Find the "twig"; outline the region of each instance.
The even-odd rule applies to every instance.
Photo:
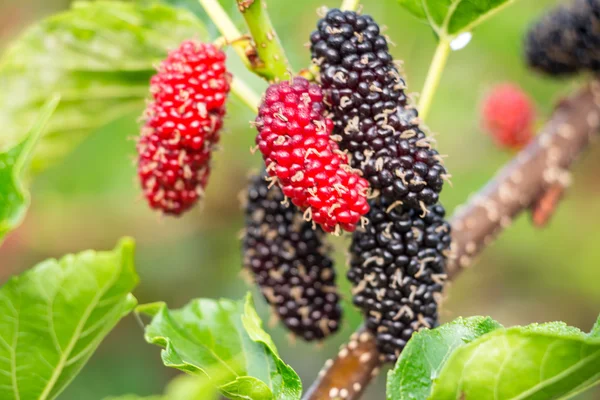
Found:
[[[524,149],[510,162],[481,190],[456,212],[451,221],[453,242],[453,256],[448,268],[449,276],[452,280],[466,267],[472,264],[475,257],[501,232],[510,225],[514,218],[521,212],[528,209],[539,196],[556,183],[564,183],[569,180],[568,168],[588,145],[600,126],[600,83],[595,81],[573,95],[559,103],[552,116],[534,142]],[[305,395],[304,400],[309,400],[342,398],[340,392],[344,390],[345,400],[357,400],[380,367],[378,362],[363,363],[359,360],[379,360],[379,354],[375,347],[373,339],[370,335],[368,340],[353,349],[355,340],[345,345],[334,361],[329,361],[313,385]],[[361,326],[355,335],[365,331]]]
[[[555,212],[560,201],[565,194],[566,188],[562,183],[555,183],[550,187],[535,200],[531,207],[531,215],[532,223],[535,227],[540,228],[544,227],[549,221]]]
[[[231,44],[234,49],[248,69],[253,70],[256,68],[256,62],[255,58],[251,57],[252,48],[249,39],[245,39],[217,0],[198,0],[200,4],[221,33],[226,43]]]
[[[447,62],[451,49],[450,44],[450,40],[442,37],[440,37],[432,62],[430,65],[429,69],[423,89],[421,93],[418,107],[419,111],[419,115],[422,120],[425,120],[428,115],[431,104]]]
[[[274,29],[268,14],[265,0],[237,0],[238,7],[244,18],[252,36],[258,57],[262,61],[263,65],[254,69],[254,72],[262,76],[270,82],[277,80],[282,80],[291,78],[289,63],[277,34]]]
[[[258,114],[258,107],[260,103],[260,97],[247,83],[240,79],[234,77],[231,84],[231,91],[251,110],[254,114]]]

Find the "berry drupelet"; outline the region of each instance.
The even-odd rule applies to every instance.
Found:
[[[350,268],[347,275],[353,286],[353,303],[365,313],[367,328],[375,334],[378,349],[388,361],[394,362],[414,332],[422,328],[432,328],[438,324],[438,305],[446,276],[446,258],[450,248],[451,241],[449,224],[444,220],[445,210],[440,204],[429,207],[427,215],[422,218],[417,210],[403,211],[401,207],[393,208],[383,202],[373,200],[368,217],[371,224],[354,232],[351,247]]]
[[[596,72],[600,71],[600,0],[574,0],[569,4],[560,6],[546,15],[528,31],[525,41],[525,55],[530,66],[551,75],[567,75],[586,69]]]
[[[225,68],[225,54],[213,45],[189,40],[184,42],[161,63],[156,74],[151,78],[151,91],[153,99],[148,105],[144,115],[145,122],[137,145],[138,155],[138,173],[145,196],[150,206],[167,214],[178,215],[191,208],[203,194],[209,176],[211,152],[219,140],[219,133],[225,112],[225,104],[230,87],[230,75]]]
[[[333,124],[330,119],[324,117],[323,95],[319,86],[297,76],[292,80],[271,85],[266,92],[255,122],[258,132],[256,143],[264,158],[267,171],[272,179],[278,182],[286,196],[310,218],[327,232],[338,232],[340,228],[352,232],[363,215],[368,212],[368,182],[349,167],[346,154],[340,151],[337,145],[330,137]]]
[[[332,9],[319,21],[317,30],[311,34],[311,49],[313,60],[320,68],[320,79],[325,95],[325,101],[335,123],[333,139],[337,140],[341,149],[349,152],[351,167],[361,170],[375,193],[388,200],[400,201],[407,207],[423,209],[437,203],[446,173],[439,155],[419,126],[418,113],[407,104],[404,81],[400,76],[389,51],[386,38],[380,34],[380,28],[369,15],[360,15],[355,12]]]
[[[292,205],[287,205],[281,190],[278,186],[269,187],[265,174],[254,178],[249,185],[246,208],[246,231],[243,241],[244,265],[250,270],[266,299],[271,305],[275,313],[291,331],[308,341],[322,339],[338,330],[341,317],[341,310],[335,284],[335,272],[332,261],[328,254],[328,248],[323,241],[325,235],[321,229],[313,229],[310,222],[304,221],[300,212]]]

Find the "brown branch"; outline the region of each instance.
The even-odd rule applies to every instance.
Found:
[[[530,208],[539,197],[555,184],[567,185],[570,180],[568,169],[588,144],[600,126],[600,83],[595,81],[573,95],[559,103],[552,116],[534,141],[524,149],[495,176],[487,185],[456,211],[451,221],[453,232],[453,257],[448,266],[449,278],[454,279],[462,269],[471,265],[475,257],[502,231],[509,226],[519,213]],[[350,400],[359,398],[362,392],[379,370],[379,354],[375,347],[373,338],[361,327],[341,350],[335,360],[329,360],[312,386],[304,396],[304,400],[341,399]]]

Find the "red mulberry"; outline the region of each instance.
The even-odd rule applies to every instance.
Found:
[[[322,92],[318,85],[310,83],[303,78],[296,77],[290,82],[284,82],[272,85],[267,90],[256,120],[256,125],[259,133],[256,140],[265,161],[269,175],[278,181],[285,195],[327,232],[335,232],[340,227],[344,230],[352,232],[363,215],[367,213],[369,208],[367,200],[368,182],[349,168],[346,154],[340,151],[337,144],[329,137],[334,123],[323,116],[324,110]]]
[[[512,149],[517,149],[521,148],[529,142],[533,137],[535,110],[532,102],[526,93],[516,85],[510,84],[502,84],[493,88],[487,97],[483,100],[482,119],[482,123],[484,128],[492,137],[498,145],[504,147]]]
[[[225,112],[225,103],[230,87],[230,75],[225,68],[225,54],[213,45],[191,41],[185,41],[162,62],[157,73],[151,80],[151,92],[154,99],[148,106],[144,115],[145,121],[137,147],[138,153],[138,173],[145,196],[150,206],[167,214],[178,215],[191,208],[202,195],[208,179],[210,169],[209,164],[212,150],[219,140],[219,133]]]
[[[328,254],[328,247],[323,241],[325,235],[320,228],[312,229],[312,223],[303,220],[302,215],[293,205],[283,204],[284,197],[279,186],[268,187],[265,175],[254,177],[250,184],[247,197],[246,214],[246,231],[243,241],[244,265],[251,271],[265,298],[271,305],[276,314],[290,330],[306,340],[322,339],[338,330],[341,317],[341,310],[335,284],[335,272],[332,261]]]
[[[399,74],[390,55],[386,38],[380,34],[379,25],[369,16],[332,8],[318,24],[318,28],[311,36],[311,50],[314,62],[320,67],[320,78],[328,107],[335,122],[334,133],[341,149],[349,153],[352,167],[361,170],[368,181],[374,194],[378,194],[387,200],[398,201],[411,208],[423,208],[437,203],[446,172],[437,151],[433,149],[424,132],[420,129],[416,111],[407,105],[407,98],[404,92],[405,83]]]

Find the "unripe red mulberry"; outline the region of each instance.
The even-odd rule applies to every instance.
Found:
[[[320,68],[320,78],[326,99],[325,103],[332,114],[335,124],[334,133],[341,149],[349,152],[352,167],[362,170],[364,177],[368,180],[374,195],[379,195],[385,199],[400,202],[406,207],[421,209],[434,204],[438,201],[446,173],[439,156],[420,127],[416,110],[409,107],[405,93],[405,83],[399,74],[388,49],[387,39],[381,33],[378,25],[369,15],[361,15],[355,12],[332,9],[318,24],[318,28],[311,36],[311,49],[313,60]]]
[[[529,142],[533,137],[535,114],[535,109],[533,103],[525,92],[520,88],[513,84],[502,84],[493,88],[483,102],[482,113],[482,123],[483,127],[490,135],[498,145],[504,147],[512,149],[517,149],[521,148]]]
[[[225,54],[213,45],[194,41],[185,41],[161,63],[156,74],[151,78],[151,92],[154,100],[149,103],[144,115],[145,121],[137,147],[138,153],[138,173],[145,196],[150,206],[167,214],[178,215],[192,207],[202,195],[208,179],[210,169],[209,164],[212,150],[219,140],[219,133],[225,112],[225,103],[230,87],[230,75],[225,68]]]
[[[319,228],[313,229],[311,223],[303,220],[302,215],[294,205],[284,203],[284,197],[278,185],[270,187],[264,174],[254,178],[249,185],[246,208],[246,227],[243,243],[244,266],[249,269],[265,298],[273,308],[274,312],[290,330],[305,340],[315,340],[322,339],[338,330],[342,313],[335,284],[335,272],[328,247],[324,242],[324,232]]]
[[[259,149],[263,155],[269,175],[278,182],[286,196],[326,231],[331,232],[337,231],[338,227],[351,232],[369,208],[367,200],[368,183],[349,167],[347,157],[330,137],[333,125],[332,121],[323,116],[324,110],[322,93],[318,85],[310,83],[304,78],[297,77],[292,80],[271,85],[266,92],[256,120],[256,125],[259,133],[256,140]]]

